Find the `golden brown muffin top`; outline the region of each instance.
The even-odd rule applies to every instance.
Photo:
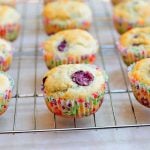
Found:
[[[46,94],[46,96],[52,96],[56,98],[60,97],[64,99],[73,99],[81,97],[82,98],[86,98],[87,96],[91,96],[92,93],[97,92],[103,92],[105,91],[100,91],[102,86],[105,84],[106,80],[104,71],[101,70],[96,68],[97,67],[93,65],[83,64],[71,64],[67,65],[62,65],[54,68],[46,73],[45,77],[43,79],[45,80],[43,81],[44,87],[44,91]]]
[[[139,83],[144,84],[148,86],[150,86],[150,58],[145,58],[147,59],[143,59],[135,63],[135,65],[133,65],[131,71],[130,69],[128,76],[129,74],[129,77],[134,79],[139,82]]]
[[[0,25],[4,25],[9,24],[18,23],[20,19],[20,14],[13,8],[9,6],[5,5],[0,5]]]
[[[47,40],[45,41],[43,45],[44,47],[44,51],[46,52],[50,52],[50,53],[61,57],[62,58],[68,56],[79,56],[91,54],[95,54],[98,50],[98,45],[96,40],[86,31],[79,29],[73,29],[71,30],[65,30],[57,33],[52,36]],[[59,47],[63,44],[63,45],[65,44],[64,50],[62,52],[61,48],[59,51]]]
[[[82,18],[85,19],[90,19],[91,21],[91,16],[92,16],[90,8],[84,3],[75,1],[70,1],[60,0],[62,1],[57,1],[49,3],[45,6],[43,12],[43,16],[49,19],[65,20],[76,19]]]
[[[114,16],[118,17],[124,20],[132,23],[136,23],[137,22],[141,24],[142,26],[143,22],[145,24],[150,24],[149,13],[150,15],[150,1],[144,0],[130,0],[132,1],[123,2],[119,4],[114,7]]]
[[[143,51],[145,49],[148,51],[150,51],[150,27],[145,27],[141,28],[134,28],[128,31],[122,35],[121,34],[120,39],[119,41],[122,46],[126,48],[129,48],[134,46],[139,47],[143,47]]]

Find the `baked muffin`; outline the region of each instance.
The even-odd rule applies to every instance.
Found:
[[[44,3],[45,5],[50,2],[59,1],[63,1],[61,0],[44,0]],[[85,0],[72,0],[70,1],[81,1],[81,2]],[[66,1],[67,1],[67,0],[63,0]],[[70,0],[68,0],[69,2]]]
[[[12,91],[14,86],[14,82],[12,78],[7,74],[3,72],[0,72],[0,115],[1,115],[7,110],[8,106],[8,104],[12,96]]]
[[[7,5],[15,7],[16,3],[16,0],[0,0],[0,5]]]
[[[20,29],[20,16],[18,12],[13,8],[9,6],[4,5],[0,5],[0,37],[10,41],[14,41],[17,37],[19,33]]]
[[[129,67],[129,71],[128,74],[129,78],[132,88],[134,94],[137,100],[143,105],[149,108],[150,108],[150,58],[145,58],[147,59],[143,59],[137,62]]]
[[[92,63],[94,62],[96,58],[96,54],[98,50],[98,45],[96,40],[86,31],[79,29],[69,29],[71,30],[67,30],[59,32],[53,35],[47,40],[43,43],[44,55],[44,59],[46,64],[49,69],[62,64],[66,64],[83,63]]]
[[[118,32],[121,34],[133,28],[138,27],[143,27],[150,26],[150,21],[149,17],[150,11],[150,1],[144,0],[130,0],[132,1],[123,2],[119,4],[114,7],[114,12],[113,16],[114,24]]]
[[[85,4],[81,2],[73,1],[54,1],[56,2],[49,3],[44,7],[43,14],[43,18],[44,26],[46,33],[50,35],[59,31],[67,29],[73,29],[78,28],[87,30],[90,26],[92,21],[92,14],[90,8]]]
[[[127,65],[129,65],[144,58],[150,58],[150,27],[145,27],[143,28],[136,28],[132,29],[129,31],[120,36],[120,38],[118,44],[118,49],[120,52],[124,61]]]
[[[9,69],[12,62],[12,48],[10,43],[2,39],[0,39],[0,71],[7,71]]]
[[[58,115],[66,117],[81,117],[88,116],[94,113],[98,110],[102,103],[105,92],[105,86],[107,78],[107,76],[105,72],[99,68],[93,65],[85,64],[70,64],[68,65],[62,65],[54,68],[48,72],[46,74],[43,79],[43,89],[46,103],[49,110],[55,114]]]
[[[130,0],[111,0],[112,4],[115,5],[119,4],[119,3],[128,1]]]

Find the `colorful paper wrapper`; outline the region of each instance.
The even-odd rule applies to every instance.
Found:
[[[18,37],[20,30],[20,24],[19,23],[17,24],[11,24],[3,25],[5,26],[0,25],[0,38],[1,38],[5,39],[9,41],[13,41]]]
[[[50,53],[48,53],[44,52],[44,59],[46,64],[49,69],[50,69],[57,66],[64,64],[73,64],[86,63],[93,64],[95,62],[96,58],[96,54],[87,55],[76,57],[69,57],[65,59],[63,59],[57,58]]]
[[[135,64],[133,64],[127,69],[129,70],[128,74],[130,83],[131,83],[132,90],[134,95],[139,103],[149,108],[150,108],[150,86],[147,86],[147,85],[140,82],[130,75],[130,72],[133,68]]]
[[[123,19],[116,16],[113,16],[113,20],[114,24],[115,27],[118,32],[118,33],[122,34],[128,31],[129,30],[130,30],[135,27],[144,27],[145,26],[145,22],[141,21],[136,22],[132,23],[128,22],[128,20]]]
[[[67,22],[65,21],[60,24],[59,22],[59,24],[52,22],[54,21],[46,18],[44,18],[43,21],[45,30],[48,35],[49,35],[53,34],[62,30],[69,29],[74,29],[79,28],[84,30],[88,30],[90,28],[91,24],[92,23],[88,21],[84,21],[80,23],[75,23],[71,21]]]
[[[55,114],[60,116],[67,117],[75,117],[79,118],[83,117],[88,116],[94,113],[99,109],[102,104],[104,96],[105,91],[105,87],[100,93],[94,93],[89,97],[85,98],[87,99],[80,98],[73,100],[66,100],[59,98],[55,99],[55,98],[51,96],[47,97],[45,97],[45,101],[49,110]]]
[[[1,115],[7,110],[8,106],[8,104],[10,100],[12,97],[12,92],[14,85],[14,80],[8,75],[4,72],[0,72],[0,74],[3,74],[8,77],[10,83],[10,87],[6,90],[4,91],[6,92],[0,92],[0,115]]]
[[[0,115],[1,115],[6,112],[6,111],[8,107],[8,101],[4,99],[1,99],[0,97]]]
[[[8,57],[4,59],[5,58],[0,57],[0,71],[5,71],[9,70],[10,66],[12,62],[12,54],[11,52],[9,57],[8,55]]]
[[[130,49],[123,47],[118,41],[117,43],[117,48],[120,53],[125,64],[128,66],[144,58],[148,58],[150,57],[150,53],[146,50],[145,49],[141,49],[141,47],[137,47],[133,46],[132,49],[130,46]]]

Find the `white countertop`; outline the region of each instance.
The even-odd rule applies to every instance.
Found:
[[[122,129],[103,130],[93,131],[80,131],[72,132],[50,133],[45,133],[27,134],[5,135],[0,135],[0,149],[7,150],[36,150],[44,150],[48,149],[57,150],[82,150],[134,150],[132,149],[141,150],[149,150],[150,148],[150,128],[148,127],[146,128]]]

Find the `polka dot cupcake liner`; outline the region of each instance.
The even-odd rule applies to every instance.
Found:
[[[20,26],[21,28],[20,24],[8,24],[4,26],[0,25],[0,38],[1,38],[5,39],[9,41],[15,41],[13,40],[17,39],[18,36],[20,31]]]
[[[89,97],[85,99],[81,98],[80,98],[73,100],[66,100],[59,98],[54,98],[53,96],[45,97],[45,101],[49,110],[53,113],[60,116],[67,117],[75,117],[79,118],[83,117],[88,116],[97,112],[97,111],[100,107],[102,105],[105,91],[104,89],[99,93],[94,93]]]
[[[45,30],[48,35],[50,35],[63,30],[68,29],[74,29],[79,28],[84,30],[88,30],[90,27],[91,26],[91,22],[87,21],[83,21],[83,22],[79,24],[80,23],[76,24],[78,23],[74,23],[71,21],[67,22],[65,21],[64,23],[58,24],[54,23],[53,20],[52,20],[45,18],[43,20]]]
[[[0,99],[0,115],[1,115],[7,111],[8,107],[8,101],[4,99]]]
[[[143,49],[139,48],[141,47],[133,47],[129,49],[125,48],[118,42],[117,44],[117,48],[120,53],[125,64],[128,66],[132,64],[133,64],[133,63],[145,58],[149,58],[150,56],[150,54],[147,50]]]
[[[128,31],[129,30],[130,30],[135,27],[144,27],[145,25],[145,23],[141,21],[133,23],[127,22],[129,21],[116,17],[118,16],[113,16],[113,19],[114,25],[119,34],[122,34]]]
[[[12,97],[12,92],[14,85],[14,81],[9,75],[4,72],[0,72],[1,75],[7,76],[8,79],[10,83],[10,87],[3,92],[0,92],[0,115],[1,115],[8,109],[8,105],[10,101],[10,100]]]
[[[150,88],[148,89],[145,87],[140,86],[140,84],[131,84],[134,96],[135,96],[139,103],[149,108],[150,108]]]
[[[128,74],[130,83],[132,88],[133,93],[136,98],[136,99],[138,102],[146,107],[150,108],[150,87],[138,81]],[[134,64],[129,67],[129,72],[131,71],[134,65]]]
[[[93,64],[95,62],[96,58],[96,54],[86,55],[78,57],[74,58],[76,57],[69,57],[65,59],[58,59],[51,55],[51,53],[48,53],[44,52],[44,59],[46,64],[49,69],[50,69],[57,66],[64,64],[77,64],[82,63]]]
[[[0,71],[8,71],[12,62],[12,54],[9,55],[11,56],[9,56],[5,59],[4,59],[0,57]]]

